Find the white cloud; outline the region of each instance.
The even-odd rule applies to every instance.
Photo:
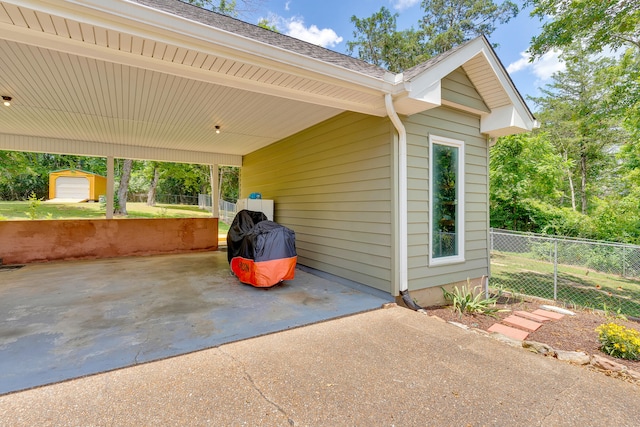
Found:
[[[565,69],[565,64],[559,57],[561,52],[553,50],[547,53],[533,62],[529,62],[529,55],[525,52],[520,53],[521,58],[507,66],[507,73],[512,74],[524,70],[533,73],[538,79],[539,83],[544,82],[550,79],[554,73],[566,70]]]
[[[392,1],[393,5],[393,8],[397,10],[402,11],[407,9],[417,4],[421,0],[394,0]]]
[[[334,30],[329,28],[319,29],[315,24],[308,27],[304,26],[304,20],[300,17],[294,17],[287,20],[283,18],[277,21],[285,28],[284,33],[292,37],[314,44],[324,47],[333,47],[342,42],[343,38],[337,34]]]
[[[292,2],[288,1],[285,4],[285,10],[288,11],[290,10],[290,3]]]

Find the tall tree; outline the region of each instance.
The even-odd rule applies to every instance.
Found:
[[[608,102],[611,95],[611,87],[606,84],[608,73],[613,61],[607,58],[593,59],[585,55],[580,55],[574,49],[566,62],[567,67],[565,71],[554,74],[552,83],[542,89],[543,97],[532,98],[542,109],[538,116],[544,129],[554,137],[554,142],[567,161],[571,160],[577,167],[576,175],[579,183],[580,205],[581,213],[586,215],[589,211],[588,201],[591,195],[598,195],[607,176],[605,162],[612,157],[606,151],[624,138],[615,117],[611,115]]]
[[[489,36],[496,28],[497,24],[507,22],[519,12],[516,4],[508,0],[498,4],[491,0],[423,0],[421,4],[425,14],[419,22],[419,29],[410,28],[402,31],[397,30],[397,14],[392,14],[385,6],[368,18],[359,18],[352,16],[351,21],[355,27],[353,34],[354,40],[346,42],[348,54],[357,54],[358,58],[376,65],[384,67],[393,72],[400,72],[448,50],[464,42],[482,34]]]
[[[125,159],[123,163],[122,170],[119,183],[117,197],[118,195],[118,207],[115,213],[122,215],[127,215],[127,211],[126,206],[128,194],[129,181],[131,176],[131,172],[133,167],[133,160],[129,159]]]
[[[384,6],[379,11],[367,18],[358,18],[354,15],[351,20],[355,27],[353,34],[355,41],[347,41],[347,53],[351,55],[356,53],[358,58],[375,65],[383,67],[393,72],[400,72],[420,62],[423,57],[422,38],[421,32],[410,29],[402,31],[397,31],[397,13],[393,14]]]
[[[219,169],[219,197],[234,204],[237,200],[239,195],[239,189],[240,167],[222,166]]]
[[[514,2],[507,0],[500,4],[490,0],[422,0],[421,5],[425,14],[420,23],[420,26],[426,38],[425,53],[431,56],[441,54],[466,41],[481,35],[490,36],[495,30],[497,24],[504,24],[517,15],[519,10]]]
[[[547,224],[533,224],[531,217],[532,206],[531,199],[550,204],[557,204],[560,195],[558,189],[562,176],[563,159],[557,152],[553,145],[544,134],[533,135],[527,134],[521,134],[499,138],[496,144],[491,148],[490,163],[490,184],[491,222],[494,227],[525,231],[539,231]]]
[[[151,178],[147,195],[147,206],[156,206],[156,193],[158,184],[160,179],[161,169],[158,162],[150,162],[149,166],[151,170],[150,172]]]
[[[546,21],[543,25],[541,34],[533,38],[529,51],[534,58],[542,55],[554,49],[566,49],[578,43],[582,44],[584,49],[589,53],[599,53],[608,47],[612,48],[631,47],[640,51],[640,5],[637,0],[582,0],[578,1],[556,0],[527,0],[527,4],[534,6],[531,15]]]

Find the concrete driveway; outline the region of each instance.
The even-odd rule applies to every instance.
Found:
[[[0,394],[6,393],[192,352],[232,342],[377,308],[392,299],[390,295],[332,277],[298,269],[294,280],[267,290],[240,284],[230,272],[225,251],[203,253],[31,264],[19,269],[0,269]]]
[[[637,427],[640,419],[640,387],[581,366],[576,366],[505,344],[400,307],[390,307],[228,344],[198,352],[26,391],[0,396],[0,426],[308,426],[548,426],[585,427],[614,426]]]

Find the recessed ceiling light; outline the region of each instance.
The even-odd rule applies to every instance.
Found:
[[[7,106],[7,107],[11,105],[11,103],[12,97],[8,96],[2,96],[3,102],[4,100],[4,105]]]
[[[220,127],[219,125],[215,125],[216,134],[220,134]]]

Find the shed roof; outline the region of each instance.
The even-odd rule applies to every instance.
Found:
[[[61,174],[64,172],[68,172],[72,174],[74,173],[78,173],[86,175],[91,175],[107,179],[106,178],[105,176],[91,172],[82,170],[80,169],[59,169],[61,170],[52,171],[48,174]]]
[[[398,113],[408,115],[441,105],[440,79],[462,66],[492,112],[480,111],[483,132],[492,137],[530,129],[535,121],[485,38],[478,38],[401,74],[393,74],[363,61],[176,0],[0,0],[0,54],[3,58],[0,80],[0,95],[12,96],[12,107],[1,109],[0,149],[187,162],[241,165],[242,156],[345,111],[382,116],[387,114],[383,96],[392,94]],[[222,133],[214,133],[217,125]]]

